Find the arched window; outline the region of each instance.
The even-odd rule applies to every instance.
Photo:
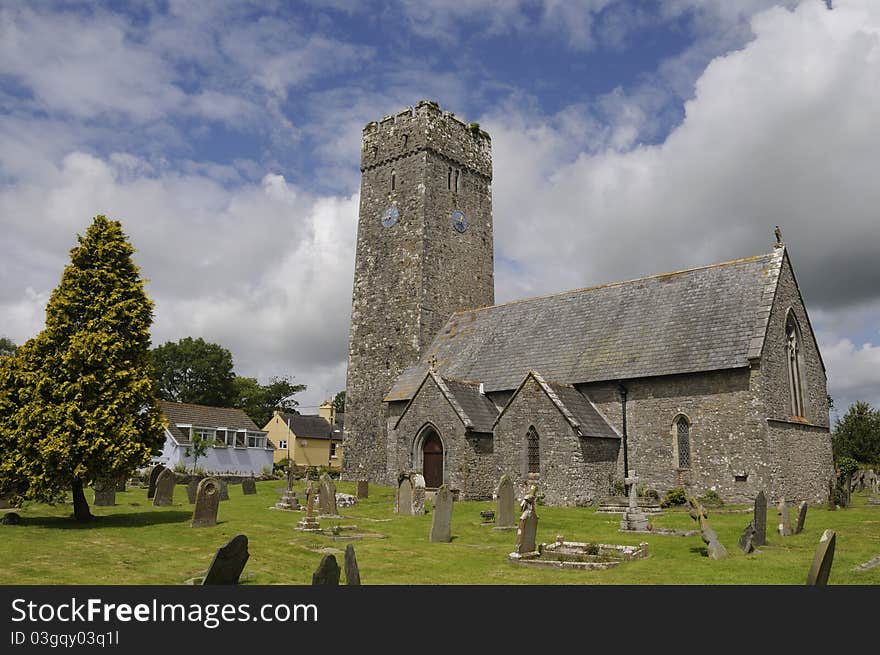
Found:
[[[533,426],[530,426],[527,433],[527,473],[540,473],[540,456],[539,439],[538,434]]]
[[[392,169],[391,174],[391,189],[392,191],[396,189],[396,174],[395,170]]]
[[[790,397],[790,407],[792,416],[807,418],[803,392],[802,360],[800,331],[793,311],[789,310],[786,320],[786,352]]]
[[[677,465],[679,469],[687,469],[691,467],[690,444],[690,425],[686,417],[679,415],[674,424],[674,429],[676,442],[677,460]]]
[[[457,193],[459,186],[459,171],[457,168],[454,173],[454,189]]]
[[[447,176],[447,189],[451,189],[452,187],[452,167],[448,167]]]

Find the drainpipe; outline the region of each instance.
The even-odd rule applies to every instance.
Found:
[[[625,480],[629,476],[628,455],[627,420],[626,404],[627,402],[627,387],[620,381],[618,388],[621,399],[623,444],[624,468],[624,483],[625,495],[628,496],[629,492]]]

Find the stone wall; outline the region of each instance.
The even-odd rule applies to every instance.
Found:
[[[827,428],[798,423],[767,419],[771,454],[771,484],[768,490],[768,499],[775,502],[783,498],[790,501],[826,502],[828,495],[828,483],[834,473],[831,444]]]

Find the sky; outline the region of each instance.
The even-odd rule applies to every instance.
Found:
[[[773,249],[775,224],[781,228],[826,366],[829,392],[839,413],[857,399],[880,407],[880,128],[880,2],[873,0],[434,0],[258,2],[133,1],[128,3],[0,2],[0,334],[20,344],[43,329],[45,305],[77,241],[97,213],[121,221],[155,307],[153,345],[192,335],[229,348],[239,376],[291,376],[309,388],[297,397],[305,414],[344,388],[359,194],[361,130],[366,123],[428,98],[489,132],[492,138],[496,303],[766,253]]]

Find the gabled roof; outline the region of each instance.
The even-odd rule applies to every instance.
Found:
[[[263,433],[243,410],[232,408],[224,408],[187,403],[181,403],[159,400],[159,406],[169,424],[168,428],[175,440],[182,444],[190,443],[190,435],[176,428],[177,425],[185,425],[209,428],[225,428],[235,430],[245,430]]]
[[[486,392],[515,389],[529,370],[539,370],[549,378],[569,384],[746,367],[751,358],[760,356],[772,301],[785,249],[780,247],[769,254],[702,267],[456,313],[440,331],[417,365],[400,374],[385,401],[411,399],[434,358],[436,372],[443,377],[482,381]]]
[[[395,424],[395,428],[406,414],[419,391],[430,378],[435,383],[465,427],[468,431],[491,433],[494,421],[498,412],[494,405],[479,389],[479,383],[450,379],[445,379],[438,375],[432,370],[428,370],[418,387],[411,400]]]
[[[341,415],[337,415],[336,424],[331,427],[330,423],[323,417],[319,415],[305,415],[281,413],[280,418],[285,424],[289,421],[290,430],[294,434],[296,438],[307,439],[342,439],[342,430]]]
[[[507,403],[496,418],[493,424],[493,429],[509,407],[511,407],[520,392],[531,377],[536,382],[576,432],[578,436],[587,437],[620,438],[620,435],[614,427],[610,425],[591,401],[572,386],[555,382],[547,382],[537,371],[529,371]]]

